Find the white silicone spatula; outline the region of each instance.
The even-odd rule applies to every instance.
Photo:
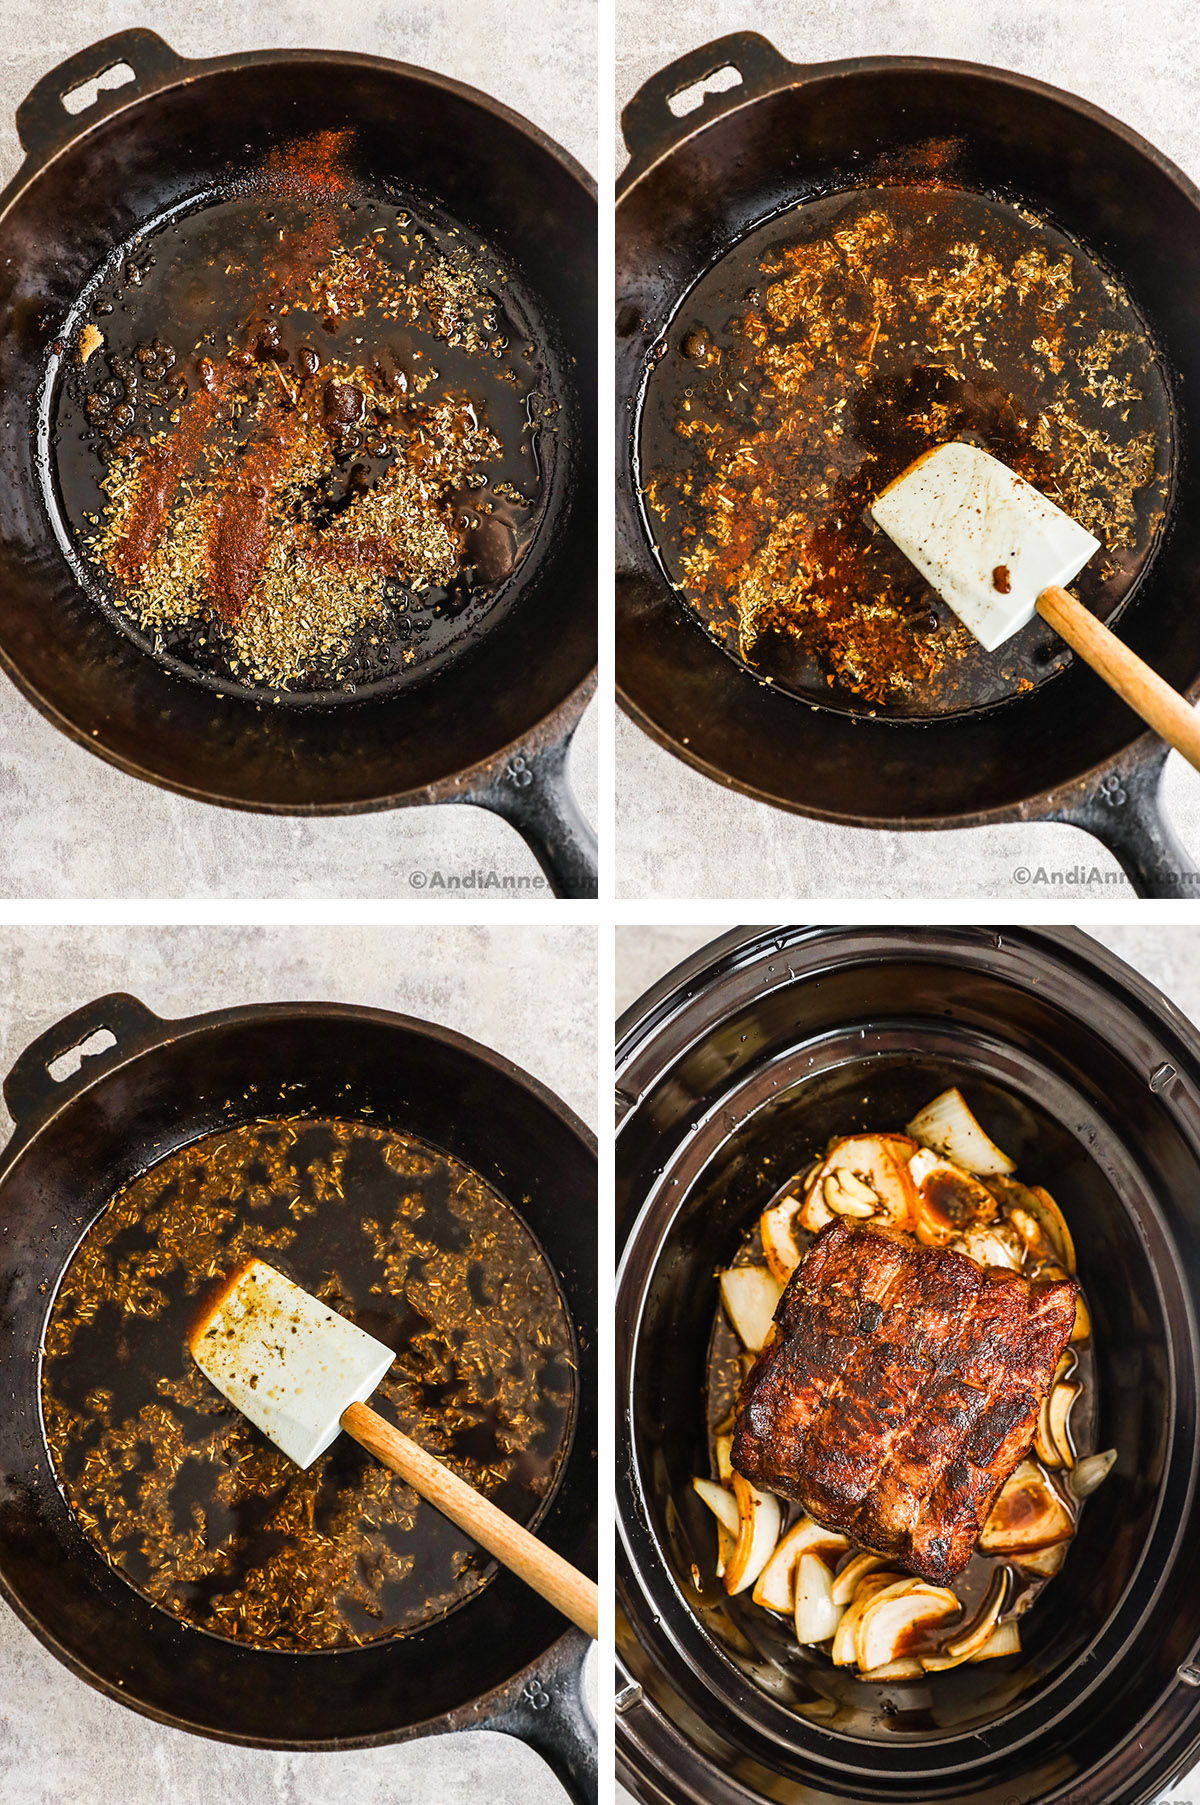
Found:
[[[877,496],[870,513],[987,650],[994,650],[1039,614],[1159,735],[1200,770],[1200,720],[1186,701],[1065,589],[1099,548],[1101,543],[1056,505],[1000,461],[974,446],[955,441],[928,451]]]
[[[233,1272],[196,1321],[188,1339],[197,1366],[225,1397],[301,1468],[308,1468],[344,1430],[594,1639],[598,1636],[598,1591],[594,1583],[368,1406],[367,1401],[395,1359],[393,1351],[262,1261],[252,1258]]]

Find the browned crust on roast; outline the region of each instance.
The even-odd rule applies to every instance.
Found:
[[[1035,1285],[1020,1274],[984,1268],[960,1253],[923,1245],[898,1231],[838,1221],[824,1229],[793,1276],[776,1311],[777,1334],[756,1360],[738,1398],[732,1465],[757,1487],[800,1502],[817,1520],[924,1577],[943,1585],[965,1566],[998,1491],[1031,1447],[1041,1404],[1073,1327],[1078,1285],[1070,1278]]]

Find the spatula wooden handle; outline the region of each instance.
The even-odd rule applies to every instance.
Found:
[[[1037,601],[1037,611],[1127,704],[1170,745],[1180,752],[1195,768],[1200,769],[1200,718],[1186,701],[1068,592],[1053,585],[1042,592]]]
[[[598,1590],[594,1583],[367,1405],[358,1403],[350,1405],[340,1419],[344,1430],[491,1553],[592,1638],[598,1639]]]

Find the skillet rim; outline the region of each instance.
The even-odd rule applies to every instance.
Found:
[[[97,1021],[81,1026],[85,1037],[98,1022],[105,1004],[133,1004],[141,1025],[132,1029],[129,1038],[84,1059],[78,1069],[59,1085],[48,1081],[42,1104],[14,1117],[15,1128],[0,1151],[0,1212],[5,1208],[4,1187],[21,1162],[35,1152],[39,1138],[99,1085],[105,1084],[140,1059],[158,1054],[185,1039],[211,1032],[281,1021],[336,1019],[409,1032],[482,1064],[490,1073],[521,1088],[578,1142],[591,1163],[598,1155],[598,1136],[551,1087],[492,1046],[440,1023],[381,1006],[315,998],[239,1004],[181,1017],[164,1017],[127,993],[112,993],[61,1016],[19,1053],[6,1077],[20,1068],[25,1054],[43,1048],[43,1041],[97,1011]],[[230,1732],[132,1697],[119,1682],[102,1675],[62,1643],[13,1595],[0,1565],[0,1600],[65,1669],[99,1693],[166,1727],[233,1746],[311,1752],[390,1746],[420,1737],[472,1728],[507,1728],[536,1747],[555,1766],[573,1726],[529,1720],[529,1687],[550,1677],[551,1685],[577,1684],[589,1644],[582,1633],[565,1624],[523,1668],[488,1690],[473,1695],[452,1710],[394,1729],[363,1735],[288,1740]],[[585,1462],[589,1454],[573,1431],[572,1445],[554,1494],[557,1499],[571,1462]],[[60,1277],[79,1243],[77,1236],[63,1255],[55,1255]],[[572,1334],[593,1326],[579,1321],[571,1304]],[[565,1297],[566,1288],[557,1263],[551,1266]],[[351,1650],[306,1652],[311,1656],[355,1653]],[[541,1246],[541,1238],[517,1208],[522,1221]],[[274,1650],[240,1650],[241,1654],[275,1655]],[[45,1449],[40,1414],[36,1436]]]
[[[363,68],[387,77],[399,76],[451,95],[502,122],[527,139],[579,186],[598,210],[597,178],[535,122],[476,86],[418,65],[366,53],[315,48],[266,48],[205,58],[184,57],[152,29],[136,27],[99,38],[76,54],[82,56],[141,39],[174,62],[114,90],[101,90],[98,102],[74,115],[62,110],[63,132],[42,150],[25,151],[21,164],[0,193],[0,235],[15,208],[23,203],[54,164],[126,114],[179,88],[190,88],[209,78],[254,68],[287,64]],[[0,670],[40,716],[75,744],[124,774],[176,795],[243,813],[308,818],[364,815],[398,808],[472,800],[496,781],[515,757],[525,757],[569,739],[597,688],[598,648],[593,635],[590,664],[551,708],[510,740],[472,764],[455,768],[429,783],[352,801],[285,803],[222,794],[163,776],[134,757],[112,750],[64,715],[0,646]],[[579,603],[585,613],[590,597],[594,614],[597,600],[590,584]],[[22,106],[40,91],[36,82]],[[52,67],[38,81],[53,77]]]
[[[664,138],[657,147],[631,153],[615,184],[618,259],[622,206],[642,183],[711,128],[775,96],[817,80],[868,74],[950,75],[982,79],[1066,108],[1120,138],[1178,189],[1196,213],[1200,232],[1200,187],[1165,153],[1106,109],[1077,94],[1018,71],[963,59],[891,55],[878,55],[802,63],[790,61],[761,33],[729,33],[685,54],[698,61],[711,49],[718,67],[720,54],[739,38],[768,53],[777,70],[774,78],[762,77],[715,95],[705,95],[700,106],[681,119],[664,113]],[[1117,751],[1050,786],[992,807],[941,815],[859,815],[781,796],[725,771],[673,736],[623,684],[619,647],[614,663],[614,690],[618,707],[656,746],[722,787],[779,810],[826,823],[881,831],[926,832],[1054,818],[1056,810],[1075,807],[1112,772],[1153,766],[1155,756],[1169,750],[1152,730],[1138,724]],[[633,474],[625,448],[632,442],[632,428],[621,414],[638,398],[617,389],[616,473],[618,544],[615,580],[618,625],[626,596],[650,582],[644,570],[624,567],[620,540]],[[915,735],[939,730],[940,721],[863,722],[864,732],[874,727]],[[623,134],[631,112],[647,86],[670,73],[678,58],[657,70],[631,97],[622,112]],[[1195,676],[1182,692],[1189,701],[1200,697],[1200,661]],[[678,608],[679,620],[703,633],[697,622]],[[664,601],[667,584],[655,583],[655,603]],[[744,667],[747,681],[770,687]]]

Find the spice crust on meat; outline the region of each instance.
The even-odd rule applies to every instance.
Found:
[[[755,1362],[739,1397],[732,1451],[732,1466],[757,1487],[799,1501],[815,1519],[942,1585],[966,1565],[997,1494],[1032,1445],[1039,1412],[1074,1324],[1078,1284],[1068,1278],[1035,1285],[1019,1273],[983,1267],[959,1252],[920,1244],[903,1232],[838,1222],[819,1235],[782,1295],[773,1337]]]

